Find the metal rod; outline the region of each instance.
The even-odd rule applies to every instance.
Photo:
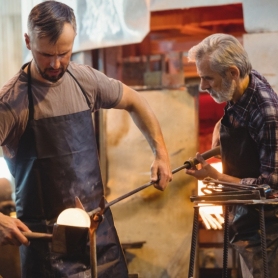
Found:
[[[195,206],[194,209],[193,227],[192,232],[191,246],[190,255],[190,260],[189,267],[188,278],[193,278],[194,270],[195,259],[197,242],[198,234],[199,223],[198,222],[199,210],[199,206]]]
[[[264,210],[264,205],[260,205],[259,208],[260,227],[261,233],[261,242],[262,252],[263,266],[264,278],[268,278],[269,276],[268,263],[267,256],[267,252],[266,235],[265,227]]]
[[[223,206],[224,210],[224,238],[223,255],[223,262],[222,277],[224,278],[228,278],[228,259],[229,235],[229,206]]]
[[[90,229],[89,229],[90,247],[90,257],[91,273],[91,277],[93,278],[97,278],[97,263],[96,246],[96,228],[91,225]],[[91,222],[93,221],[92,219]]]
[[[109,207],[130,196],[156,183],[158,181],[151,181],[147,183],[123,195],[115,199],[110,202],[105,204],[105,208]],[[185,161],[183,165],[179,167],[172,170],[172,174],[174,174],[183,169],[189,169],[195,165],[199,164],[199,161],[195,158],[194,158],[187,161]],[[206,160],[212,157],[220,154],[220,147],[217,147],[212,149],[201,154],[204,159]],[[87,213],[91,216],[96,213],[100,211],[102,209],[99,207],[95,209]]]

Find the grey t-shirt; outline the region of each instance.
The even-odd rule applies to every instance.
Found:
[[[27,75],[23,70],[24,66],[20,71],[1,88],[0,93],[0,145],[3,147],[4,155],[9,158],[13,158],[16,153],[19,141],[27,125],[29,109],[28,108],[27,79]],[[32,92],[34,104],[34,120],[70,114],[80,112],[89,109],[88,105],[80,88],[74,79],[66,72],[62,78],[58,82],[50,84],[41,82],[37,80],[32,80]],[[109,109],[114,107],[118,104],[122,97],[122,83],[114,79],[108,77],[100,72],[86,65],[80,65],[70,61],[68,69],[75,77],[87,95],[90,102],[90,108],[92,113],[101,108]]]

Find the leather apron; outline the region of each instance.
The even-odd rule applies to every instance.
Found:
[[[257,207],[252,205],[246,206],[238,205],[232,207],[229,215],[230,221],[230,241],[233,246],[240,254],[242,273],[243,277],[254,277],[258,278],[263,277],[263,264],[261,250],[261,244],[259,222],[259,212]],[[228,121],[224,116],[221,122],[220,134],[221,146],[221,154],[223,166],[223,173],[240,178],[257,178],[260,174],[260,164],[259,153],[256,145],[245,127],[234,128],[229,126]],[[265,206],[265,219],[267,242],[267,248],[269,264],[269,269],[270,277],[277,277],[278,267],[275,257],[277,257],[278,251],[278,238],[277,234],[278,226],[278,222],[275,216],[275,207],[269,206]]]
[[[73,114],[34,120],[34,106],[32,96],[30,66],[28,66],[28,83],[29,117],[27,127],[19,143],[14,174],[16,187],[16,207],[17,215],[33,232],[52,232],[52,226],[56,221],[57,216],[66,208],[75,207],[75,196],[79,197],[87,212],[98,207],[100,200],[103,195],[103,186],[100,172],[96,142],[90,109]],[[85,250],[80,254],[63,255],[51,252],[51,243],[40,241],[31,241],[30,247],[21,246],[20,251],[22,270],[22,278],[55,277],[91,277],[89,241]],[[98,278],[110,277],[121,278],[128,277],[126,263],[114,225],[111,211],[106,209],[104,220],[100,224],[96,233],[97,249]],[[81,86],[68,70],[65,74],[70,74],[80,87],[89,107],[90,103]]]

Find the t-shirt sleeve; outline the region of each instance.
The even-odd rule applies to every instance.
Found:
[[[84,90],[87,95],[92,106],[92,112],[97,110],[101,108],[109,109],[115,107],[120,101],[122,97],[123,91],[123,84],[118,80],[110,78],[101,72],[92,68],[92,67],[84,65],[79,65],[72,62],[70,69]]]
[[[2,119],[0,122],[0,144],[1,146],[5,144],[6,143],[8,138],[11,137],[12,133],[13,133],[15,124],[16,123],[15,116],[12,112],[10,108],[5,104],[1,101],[0,102],[0,119]]]
[[[100,72],[95,70],[94,72],[97,80],[97,94],[96,101],[95,105],[96,109],[102,108],[106,108],[107,109],[115,107],[120,101],[122,97],[123,91],[123,86],[121,82],[112,78],[107,77],[107,76]]]

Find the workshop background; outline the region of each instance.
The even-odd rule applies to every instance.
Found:
[[[274,0],[244,0],[240,1],[224,0],[105,0],[68,0],[62,1],[74,8],[77,18],[78,29],[72,59],[77,62],[90,65],[112,77],[118,79],[140,91],[146,98],[154,110],[161,125],[169,152],[173,170],[180,166],[198,151],[203,152],[210,149],[212,129],[214,125],[223,113],[223,105],[218,105],[205,93],[199,91],[199,80],[194,64],[187,63],[187,51],[208,35],[221,32],[234,35],[241,41],[248,53],[254,68],[267,78],[274,90],[278,91],[277,65],[278,39],[278,2]],[[125,252],[130,273],[143,278],[172,278],[187,277],[188,272],[193,214],[193,205],[190,201],[190,196],[197,194],[197,182],[182,172],[177,173],[165,192],[160,192],[150,187],[119,203],[112,207],[116,226]],[[102,172],[107,200],[110,201],[131,190],[136,188],[149,181],[150,167],[153,157],[150,148],[127,114],[123,111],[105,110],[96,114],[94,118]],[[23,63],[29,61],[31,57],[24,44],[23,35],[26,30],[27,17],[32,7],[42,1],[34,0],[0,0],[0,87],[19,70]],[[213,227],[206,227],[200,217],[199,250],[197,257],[196,270],[198,277],[221,277],[222,251],[222,231]],[[0,247],[0,275],[6,278],[20,278],[18,251],[17,247]],[[9,173],[2,157],[0,157],[0,178],[7,178],[14,192],[13,180]],[[231,277],[238,277],[236,254],[232,253],[229,263]],[[13,191],[10,198],[14,198]]]

